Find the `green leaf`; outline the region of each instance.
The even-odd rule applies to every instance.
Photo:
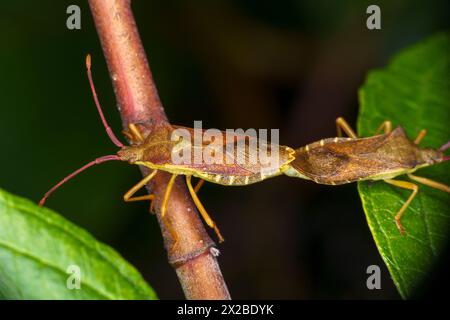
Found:
[[[0,297],[7,299],[156,299],[155,293],[145,282],[139,273],[111,248],[97,241],[85,231],[69,222],[59,215],[49,209],[40,207],[30,201],[8,193],[0,189]],[[68,289],[67,282],[75,285],[74,279],[77,269],[69,269],[71,265],[80,270],[80,289]]]
[[[360,103],[360,112],[358,122],[358,131],[361,136],[370,136],[384,120],[391,120],[394,126],[401,125],[413,140],[422,128],[428,132],[420,145],[438,148],[450,139],[450,100],[449,79],[450,35],[441,33],[409,48],[394,57],[388,68],[370,72],[366,81],[359,93]],[[402,297],[407,298],[413,296],[415,288],[422,283],[431,270],[441,251],[448,241],[450,221],[450,194],[419,184],[419,192],[405,212],[401,220],[407,234],[403,237],[397,229],[393,218],[412,191],[394,187],[379,180],[379,182],[358,182],[358,189],[370,228],[379,251],[391,274],[392,278]],[[418,170],[415,174],[435,180],[446,184],[450,183],[449,162]],[[400,176],[397,180],[408,180],[407,176]]]

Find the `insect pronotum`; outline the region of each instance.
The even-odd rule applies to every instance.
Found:
[[[174,129],[182,128],[191,132],[198,129],[185,128],[168,124],[156,125],[148,135],[144,137],[136,124],[130,124],[128,130],[123,132],[131,142],[131,146],[124,146],[113,133],[104,116],[96,93],[91,73],[91,62],[89,54],[86,59],[87,74],[95,103],[106,131],[112,142],[121,149],[114,155],[108,155],[95,159],[66,177],[48,191],[38,204],[43,205],[48,197],[64,183],[91,166],[108,161],[119,160],[147,167],[153,171],[124,194],[124,200],[128,202],[154,199],[154,195],[132,196],[155,176],[158,171],[164,171],[172,174],[166,188],[160,210],[161,217],[164,218],[175,178],[179,175],[186,176],[187,187],[196,206],[207,225],[214,229],[220,241],[224,240],[215,223],[208,214],[197,196],[197,192],[204,181],[227,186],[240,186],[256,183],[281,174],[310,180],[320,184],[336,185],[365,180],[382,180],[392,185],[412,190],[410,196],[395,216],[395,221],[400,232],[404,233],[400,219],[418,191],[418,186],[412,182],[392,179],[404,173],[412,180],[449,193],[450,188],[444,184],[411,174],[418,169],[439,163],[450,159],[442,153],[450,147],[450,141],[439,149],[421,148],[418,145],[426,133],[423,129],[414,141],[410,141],[401,127],[392,130],[391,122],[386,121],[379,127],[375,136],[366,138],[359,138],[343,118],[337,118],[336,124],[339,137],[324,139],[295,150],[287,146],[275,145],[279,155],[278,167],[268,173],[262,163],[227,163],[210,165],[204,162],[197,164],[185,163],[177,164],[172,161],[172,150],[179,142],[171,140]],[[247,149],[253,148],[248,136],[236,136],[229,146],[236,153],[243,151],[235,147],[236,141],[243,139]],[[199,183],[193,188],[191,180],[192,176],[200,178]],[[341,138],[343,130],[350,138]],[[203,145],[191,147],[203,149]],[[378,134],[383,128],[385,134]]]

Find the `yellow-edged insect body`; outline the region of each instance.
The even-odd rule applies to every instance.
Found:
[[[291,168],[284,173],[291,176],[305,177],[317,183],[332,185],[344,184],[362,180],[379,180],[391,178],[407,173],[411,173],[420,168],[444,161],[444,155],[442,151],[428,148],[420,148],[406,136],[405,132],[400,126],[388,133],[366,138],[334,138],[324,139],[296,150],[295,160],[290,163]]]
[[[125,146],[117,153],[121,160],[153,169],[160,170],[180,175],[191,175],[213,183],[229,186],[235,186],[246,185],[262,181],[268,178],[280,175],[295,158],[295,151],[289,147],[273,144],[267,145],[260,141],[256,137],[235,135],[230,142],[224,138],[223,143],[211,149],[211,143],[203,140],[199,143],[191,140],[173,139],[173,130],[182,129],[187,131],[190,137],[194,137],[196,133],[203,136],[204,131],[200,129],[195,129],[177,126],[165,125],[156,128],[142,143],[132,146]],[[268,155],[275,151],[277,156],[266,162],[260,160],[262,148]],[[211,162],[211,158],[206,156],[205,152],[213,153],[215,161]],[[181,151],[188,154],[179,157]],[[222,132],[223,137],[226,137],[226,133]],[[175,153],[177,158],[173,159]]]
[[[450,141],[443,145],[440,149],[420,148],[418,145],[427,132],[423,129],[414,141],[409,140],[402,128],[398,127],[391,131],[391,121],[386,121],[379,127],[385,129],[385,134],[359,139],[343,117],[336,120],[338,136],[346,132],[351,138],[335,137],[319,141],[294,150],[289,147],[263,141],[252,135],[234,134],[231,139],[227,133],[214,129],[215,137],[199,127],[195,129],[164,124],[152,126],[152,132],[144,137],[136,124],[129,124],[129,130],[123,131],[132,143],[131,146],[125,146],[118,140],[105,120],[92,80],[90,55],[86,57],[86,63],[88,76],[95,103],[106,131],[112,142],[121,149],[114,155],[109,155],[97,158],[67,176],[48,191],[38,204],[43,205],[48,197],[62,185],[89,167],[109,161],[124,161],[149,168],[153,170],[123,196],[125,201],[153,200],[155,195],[133,196],[138,190],[144,186],[160,171],[171,173],[160,209],[161,217],[164,217],[172,187],[178,174],[186,176],[187,186],[193,200],[206,223],[214,229],[221,242],[223,238],[214,222],[207,213],[196,194],[203,181],[229,186],[249,185],[281,174],[310,180],[322,184],[335,185],[349,183],[362,180],[382,180],[391,185],[411,190],[411,195],[395,216],[395,221],[400,232],[404,231],[399,219],[418,192],[418,186],[412,182],[392,179],[405,173],[410,179],[431,187],[450,193],[450,187],[430,179],[410,174],[420,168],[449,160],[450,156],[445,156],[443,152],[450,148]],[[191,183],[191,176],[201,178],[195,189]]]

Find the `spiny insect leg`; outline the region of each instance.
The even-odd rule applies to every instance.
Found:
[[[375,135],[379,134],[382,130],[383,130],[385,134],[388,133],[390,133],[392,130],[392,122],[388,120],[386,120],[381,123],[381,124],[377,129],[375,132]]]
[[[173,174],[170,179],[167,185],[163,200],[161,207],[161,217],[164,218],[166,211],[168,202],[173,185],[177,176],[176,174]]]
[[[336,125],[337,133],[338,137],[342,137],[342,131],[343,131],[351,138],[357,138],[357,136],[356,134],[351,127],[344,118],[340,117],[336,119]]]
[[[124,201],[127,202],[140,201],[149,200],[151,201],[150,210],[151,211],[153,211],[153,205],[154,195],[146,195],[134,197],[132,197],[136,192],[144,186],[156,175],[157,171],[158,170],[153,170],[150,174],[145,177],[129,190],[123,197]]]
[[[211,218],[200,201],[193,187],[192,186],[191,180],[191,176],[186,176],[186,182],[192,198],[197,208],[208,226],[212,228],[216,233],[219,239],[219,243],[224,241],[224,239],[215,223]]]
[[[425,136],[427,132],[425,129],[422,129],[417,136],[414,141],[414,142],[417,146]]]
[[[198,192],[204,183],[205,181],[202,179],[200,179],[197,183],[194,188],[195,193],[199,193]]]
[[[413,180],[428,186],[432,188],[434,188],[444,192],[450,193],[450,187],[442,183],[426,178],[418,176],[412,174],[408,174],[408,177]]]
[[[407,200],[400,209],[395,216],[395,222],[397,227],[402,235],[404,235],[404,229],[400,221],[403,214],[410,204],[411,202],[418,192],[419,188],[417,185],[410,182],[398,180],[386,179],[385,182],[392,185],[402,188],[411,190],[413,191]]]

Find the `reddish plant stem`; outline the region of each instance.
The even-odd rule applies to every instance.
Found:
[[[163,123],[168,121],[156,89],[130,6],[130,1],[122,0],[89,0],[91,10],[107,62],[124,128],[130,123],[141,123],[140,128],[150,135],[153,126]],[[215,256],[214,243],[206,232],[198,215],[184,183],[178,178],[172,191],[165,218],[161,220],[160,213],[160,205],[170,176],[165,173],[158,173],[147,187],[155,196],[155,206],[170,264],[174,267],[187,299],[231,299]],[[177,245],[171,250],[175,238],[177,238]],[[140,168],[144,175],[148,172],[145,168]]]

